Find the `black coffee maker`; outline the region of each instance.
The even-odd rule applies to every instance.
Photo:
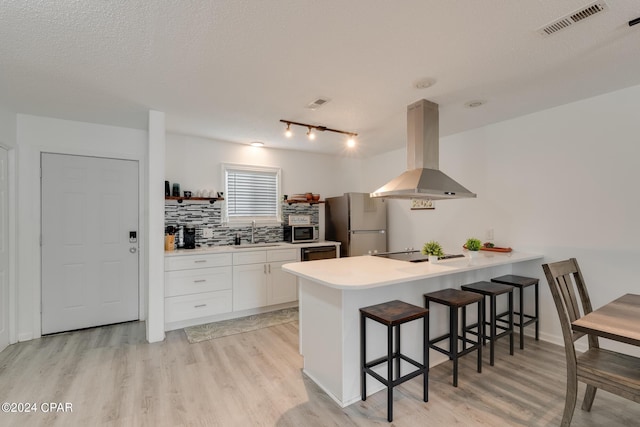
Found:
[[[195,249],[196,234],[196,230],[194,226],[192,225],[186,225],[184,231],[184,249]]]

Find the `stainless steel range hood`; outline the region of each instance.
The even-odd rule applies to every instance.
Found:
[[[475,198],[476,194],[472,193],[464,187],[439,170],[439,119],[438,104],[423,99],[408,106],[407,121],[407,131],[408,137],[407,156],[408,170],[370,194],[371,197],[379,197],[409,199],[426,199],[435,200],[461,198]]]

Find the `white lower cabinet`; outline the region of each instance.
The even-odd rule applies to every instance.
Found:
[[[267,283],[266,264],[262,263],[260,264],[234,265],[233,270],[233,310],[237,311],[260,307],[267,305]]]
[[[282,249],[242,251],[232,253],[170,256],[165,260],[165,322],[170,329],[214,321],[216,316],[221,315],[225,318],[233,317],[233,312],[297,301],[297,284],[296,277],[282,271],[282,265],[298,261],[298,248],[293,248]]]
[[[233,253],[233,309],[236,311],[290,302],[297,300],[296,277],[282,271],[282,264],[297,261],[297,248]]]
[[[208,255],[189,255],[169,258],[165,264],[165,323],[179,322],[232,312],[232,254],[210,254]]]

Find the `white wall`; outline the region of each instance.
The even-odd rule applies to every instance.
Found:
[[[16,313],[17,273],[16,269],[17,263],[17,217],[16,198],[17,176],[16,170],[17,120],[17,114],[0,105],[0,146],[8,150],[8,182],[9,186],[8,197],[8,202],[9,228],[8,232],[9,254],[9,310],[8,314],[9,320],[9,343],[15,343],[17,340]]]
[[[437,201],[435,211],[409,211],[409,201],[390,200],[389,233],[391,250],[411,246],[418,248],[431,238],[440,241],[447,252],[459,252],[466,238],[472,235],[486,241],[486,229],[493,228],[496,246],[512,246],[515,250],[545,254],[545,263],[576,256],[583,271],[594,307],[598,307],[625,293],[638,292],[638,261],[640,250],[636,243],[640,239],[638,185],[640,181],[640,119],[640,86],[566,105],[441,139],[439,168],[478,195],[477,199]],[[372,182],[371,189],[376,188],[405,168],[405,150],[397,150],[365,161],[363,182]],[[542,312],[541,331],[545,339],[561,343],[559,323],[542,269],[536,266],[520,273],[540,278]]]
[[[310,192],[321,194],[322,198],[339,195],[347,191],[354,191],[361,186],[360,160],[296,151],[273,149],[266,147],[255,147],[183,135],[167,134],[166,143],[166,180],[179,183],[181,190],[215,189],[217,191],[223,191],[221,163],[235,163],[282,168],[283,194],[292,194]]]
[[[15,147],[16,143],[16,121],[17,117],[16,113],[10,111],[4,107],[5,106],[0,105],[0,145],[6,148]]]
[[[18,218],[18,313],[18,340],[22,341],[39,337],[41,329],[40,320],[40,251],[39,243],[40,229],[40,153],[46,152],[139,160],[141,201],[140,208],[141,218],[140,235],[145,236],[145,208],[142,201],[145,197],[144,186],[146,149],[148,142],[147,131],[100,125],[19,114],[17,118],[18,184],[17,192]],[[144,256],[144,244],[140,244],[141,260]],[[141,268],[141,283],[145,283],[144,272]]]

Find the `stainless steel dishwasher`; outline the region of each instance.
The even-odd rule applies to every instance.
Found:
[[[310,261],[324,259],[336,258],[337,256],[336,245],[329,245],[327,246],[305,247],[301,248],[301,261]]]

